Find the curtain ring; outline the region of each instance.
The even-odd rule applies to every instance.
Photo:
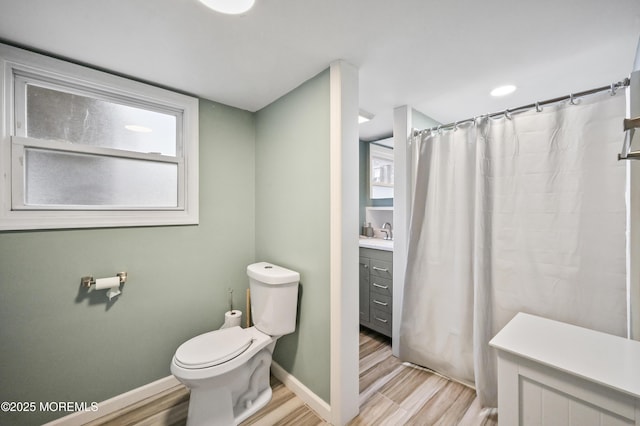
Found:
[[[617,87],[615,83],[611,83],[611,90],[610,88],[611,92],[610,95],[613,96],[617,95],[616,94]]]
[[[504,112],[504,116],[510,120],[512,119],[511,114],[509,110],[510,109],[506,109]]]
[[[542,107],[540,107],[539,102],[536,102],[535,104],[536,112],[542,112],[543,108],[542,110]]]
[[[458,130],[458,122],[456,122],[458,121],[454,122],[453,129],[454,132]]]
[[[437,130],[438,134],[442,134],[442,125],[438,125]]]
[[[579,100],[575,98],[573,94],[570,94],[570,98],[569,98],[571,106],[572,105],[577,105],[579,102]]]

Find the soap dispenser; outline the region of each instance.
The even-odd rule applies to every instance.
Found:
[[[374,235],[373,227],[372,227],[370,222],[369,222],[366,227],[365,230],[365,236],[369,237],[373,237]]]

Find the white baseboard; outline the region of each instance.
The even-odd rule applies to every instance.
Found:
[[[44,426],[80,426],[89,422],[110,414],[152,396],[181,384],[173,375],[171,375],[114,397],[99,403],[97,411],[83,411],[77,412],[45,424]]]
[[[271,369],[272,374],[314,411],[324,420],[330,423],[331,421],[331,409],[330,405],[319,397],[296,378],[285,370],[276,362],[272,360]]]
[[[173,387],[180,385],[179,381],[172,375],[166,377],[114,397],[99,403],[97,411],[82,411],[74,413],[45,424],[44,426],[79,426],[115,412]],[[322,418],[330,423],[331,413],[330,405],[319,397],[292,375],[285,370],[273,360],[271,367],[272,374]]]

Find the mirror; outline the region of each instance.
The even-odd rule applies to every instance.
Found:
[[[394,176],[393,149],[376,143],[371,143],[369,151],[369,173],[370,199],[392,199],[394,196]]]

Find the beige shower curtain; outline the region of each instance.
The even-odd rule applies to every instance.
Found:
[[[482,405],[495,407],[497,403],[495,354],[486,343],[518,312],[526,312],[618,335],[626,335],[627,320],[626,297],[626,163],[616,161],[622,135],[621,122],[625,112],[624,94],[599,93],[581,99],[575,104],[564,102],[545,107],[542,112],[532,111],[495,118],[485,118],[444,132],[429,132],[421,141],[411,222],[403,308],[401,320],[399,353],[401,359],[431,368],[455,379],[476,386]]]

